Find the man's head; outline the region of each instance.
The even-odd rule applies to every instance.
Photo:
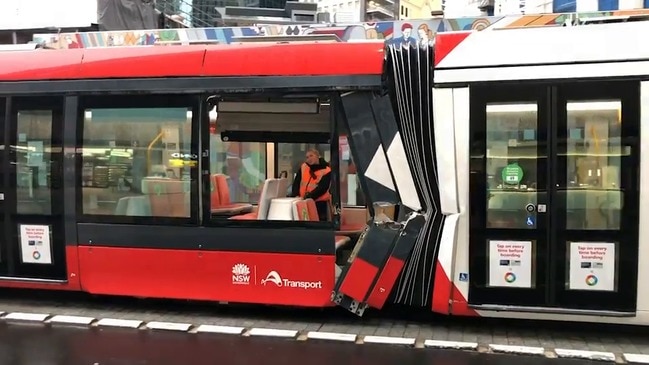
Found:
[[[320,155],[318,150],[314,149],[309,149],[306,153],[306,163],[309,165],[315,165],[319,163]]]
[[[412,25],[408,23],[404,23],[401,28],[402,32],[403,38],[406,39],[410,38],[412,34]]]

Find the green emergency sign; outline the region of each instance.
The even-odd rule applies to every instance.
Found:
[[[524,175],[523,170],[517,163],[513,163],[504,167],[502,171],[502,179],[504,183],[513,185],[518,184],[522,181],[523,175]]]

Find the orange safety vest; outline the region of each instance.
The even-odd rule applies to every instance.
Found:
[[[309,165],[304,162],[301,167],[301,180],[299,193],[300,197],[304,197],[307,193],[313,191],[321,180],[324,175],[331,172],[331,170],[328,166],[323,169],[318,170],[314,171],[315,179],[311,175],[311,171]],[[318,197],[315,201],[329,201],[331,198],[331,196],[328,189],[322,196]]]

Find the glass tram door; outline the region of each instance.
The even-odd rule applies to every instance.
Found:
[[[470,192],[471,196],[470,235],[470,282],[469,303],[475,305],[543,305],[545,301],[548,271],[548,200],[548,121],[550,114],[546,107],[549,101],[543,89],[504,87],[499,92],[490,94],[473,87],[471,91],[471,159]]]
[[[554,229],[550,232],[555,260],[551,261],[555,290],[552,298],[555,305],[562,307],[634,313],[636,308],[639,237],[639,192],[640,86],[638,82],[621,82],[617,83],[592,83],[592,86],[577,84],[556,88],[556,130],[553,146],[554,193],[550,213]]]
[[[532,307],[542,310],[568,313],[609,312],[612,316],[634,312],[637,287],[639,177],[639,84],[631,82],[610,83],[594,82],[590,84],[550,86],[506,86],[486,89],[472,88],[471,160],[470,304],[476,308],[499,310],[528,310]]]
[[[0,210],[4,221],[1,227],[0,276],[22,278],[48,280],[66,280],[65,245],[63,234],[63,207],[62,172],[63,98],[37,97],[39,98],[7,98],[2,101],[2,125],[0,129],[2,174],[0,185]]]

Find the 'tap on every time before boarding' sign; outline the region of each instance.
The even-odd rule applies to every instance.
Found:
[[[616,251],[616,247],[615,243],[597,242],[570,242],[570,249],[569,290],[615,291],[615,280],[616,266],[615,261]]]
[[[501,287],[532,288],[532,249],[533,245],[531,241],[511,241],[491,240],[489,243],[489,281],[488,285],[491,287]]]
[[[22,262],[32,264],[52,264],[50,229],[50,225],[20,225],[20,237]]]

